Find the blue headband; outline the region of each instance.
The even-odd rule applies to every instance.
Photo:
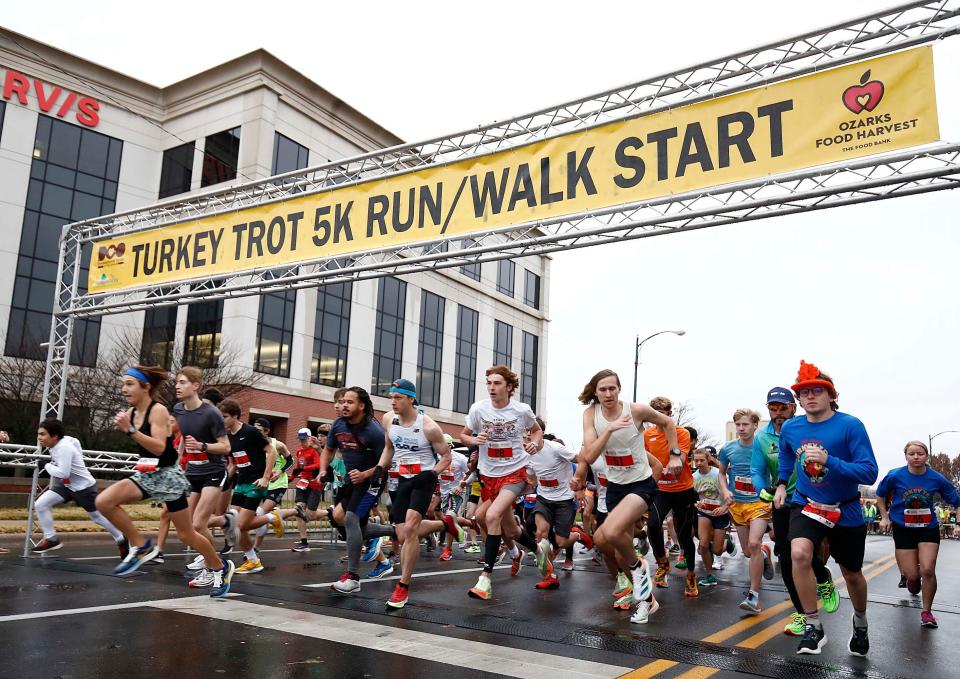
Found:
[[[388,393],[397,393],[405,395],[415,399],[416,397],[416,392],[411,390],[405,389],[395,386],[391,386]]]
[[[125,370],[123,374],[125,376],[130,376],[145,384],[149,384],[149,380],[145,373],[136,368],[130,367]]]

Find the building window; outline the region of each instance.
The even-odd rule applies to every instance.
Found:
[[[180,146],[165,150],[163,154],[160,182],[159,195],[160,199],[187,192],[191,190],[193,160],[195,149],[194,141]]]
[[[290,377],[290,355],[292,342],[297,291],[290,290],[261,295],[258,325],[258,338],[255,370],[269,374]]]
[[[223,315],[223,300],[190,304],[188,310],[184,350],[183,365],[189,365],[204,368],[211,368],[217,365],[220,352],[222,319]]]
[[[537,391],[538,349],[538,336],[523,331],[523,348],[521,374],[521,400],[536,410]]]
[[[467,413],[474,400],[476,388],[477,353],[479,314],[476,310],[460,305],[458,309],[458,318],[455,375],[455,383],[453,411]]]
[[[348,345],[352,290],[352,282],[331,283],[318,288],[313,348],[311,382],[339,388],[345,386],[345,375]]]
[[[282,134],[275,132],[275,139],[271,174],[276,175],[304,168],[308,166],[309,149],[295,142]]]
[[[460,266],[460,272],[464,275],[476,281],[481,281],[481,264],[477,262],[475,263],[468,264]],[[469,249],[477,246],[478,243],[475,239],[470,238],[461,240],[461,249]]]
[[[524,303],[536,309],[540,309],[540,276],[530,271],[525,269]]]
[[[239,126],[232,129],[217,133],[206,137],[201,182],[201,188],[236,179],[237,171],[241,129]]]
[[[497,283],[497,291],[510,297],[514,297],[515,267],[515,263],[511,260],[498,260]]]
[[[3,125],[5,110],[5,102],[0,101],[0,138],[2,138],[2,133]]]
[[[511,366],[512,360],[513,326],[496,319],[495,324],[494,351],[494,357],[493,364]]]
[[[445,298],[430,292],[423,290],[421,301],[418,359],[417,388],[418,399],[424,406],[439,407],[440,398]]]
[[[65,224],[114,212],[123,141],[40,114],[38,119],[19,249],[5,348],[6,355],[37,359],[45,359],[47,351],[39,345],[48,341],[56,287],[61,228]],[[100,318],[75,319],[70,361],[74,365],[95,366],[100,332]],[[78,292],[85,294],[91,247],[88,243],[82,251]]]
[[[148,309],[145,314],[140,360],[143,365],[159,365],[167,369],[171,368],[173,356],[177,316],[177,306],[172,306]]]
[[[374,355],[373,378],[371,393],[380,396],[388,396],[390,384],[401,376],[402,364],[403,328],[405,316],[406,283],[396,278],[388,277],[380,279],[378,296]]]

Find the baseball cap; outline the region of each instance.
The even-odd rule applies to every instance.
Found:
[[[255,425],[258,425],[265,429],[269,430],[273,428],[270,421],[265,418],[256,418],[254,422]]]
[[[305,427],[299,429],[297,435],[297,439],[305,439],[309,438],[312,434],[311,430]]]
[[[795,404],[795,399],[791,391],[783,387],[773,387],[768,393],[766,401],[767,404],[775,403],[786,404]]]
[[[389,389],[389,393],[399,393],[410,397],[416,399],[416,385],[411,381],[403,378],[399,378],[393,382]]]

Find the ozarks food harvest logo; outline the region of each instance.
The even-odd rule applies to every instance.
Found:
[[[112,244],[108,246],[100,246],[98,250],[98,262],[103,262],[106,260],[112,260],[115,258],[122,258],[125,252],[125,244],[122,242],[117,244]]]
[[[864,111],[871,112],[878,106],[884,95],[884,85],[882,81],[876,80],[870,80],[871,72],[869,69],[862,74],[859,85],[854,85],[845,89],[842,95],[842,101],[845,107],[853,113],[859,115]]]

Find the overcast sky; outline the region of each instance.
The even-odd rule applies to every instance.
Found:
[[[960,277],[960,192],[946,192],[648,239],[554,256],[551,278],[549,353],[546,379],[548,427],[574,445],[581,441],[579,391],[595,370],[607,367],[619,371],[627,397],[632,387],[634,338],[667,329],[686,329],[686,336],[663,335],[643,346],[638,400],[662,394],[691,405],[700,428],[722,438],[725,423],[738,406],[762,410],[767,389],[793,383],[801,357],[835,376],[842,409],[864,420],[883,471],[901,465],[904,442],[960,426],[960,373],[957,369]],[[1,21],[5,26],[153,84],[166,85],[259,47],[266,49],[402,138],[415,141],[510,117],[871,12],[890,4],[865,1],[806,0],[802,3],[736,2],[525,3],[489,1],[481,3],[314,3],[299,9],[297,3],[99,2],[92,6],[72,2],[6,3]],[[945,140],[960,140],[960,37],[937,46],[935,53],[941,133]],[[935,450],[960,451],[960,434],[946,434],[935,441]]]

